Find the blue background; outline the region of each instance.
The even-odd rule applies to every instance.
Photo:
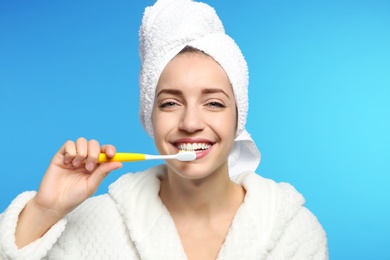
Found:
[[[247,59],[250,71],[250,107],[247,127],[262,153],[262,161],[258,169],[258,174],[280,181],[291,182],[306,198],[306,205],[318,218],[328,234],[331,259],[390,259],[390,223],[390,165],[390,1],[267,1],[249,0],[240,2],[211,0],[207,3],[215,7],[223,22],[227,31],[238,43]],[[52,156],[66,140],[83,136],[116,145],[118,150],[152,153],[156,152],[152,139],[147,136],[140,125],[138,117],[138,78],[139,65],[137,35],[144,7],[151,5],[154,1],[10,1],[0,0],[0,213],[21,191],[36,189]],[[142,170],[157,162],[132,163],[109,175],[97,193],[104,193],[109,184],[125,172]]]

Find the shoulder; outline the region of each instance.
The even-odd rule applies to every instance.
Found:
[[[291,259],[291,255],[300,256],[295,259],[302,259],[307,256],[314,255],[321,256],[318,259],[327,259],[327,242],[326,235],[321,225],[315,216],[304,206],[305,200],[303,196],[290,184],[286,183],[277,183],[273,180],[262,177],[255,173],[251,172],[244,172],[235,180],[242,185],[247,191],[245,202],[250,213],[257,223],[260,232],[266,232],[269,239],[268,246],[268,251],[272,252],[273,256],[277,255],[284,259]]]
[[[237,177],[236,182],[244,187],[247,192],[248,199],[253,199],[259,202],[264,203],[266,202],[279,204],[283,203],[287,204],[291,207],[298,208],[304,204],[305,200],[304,198],[291,184],[283,182],[281,183],[277,183],[271,179],[265,178],[253,172],[244,172]]]
[[[328,259],[328,249],[326,233],[325,232],[318,220],[306,207],[302,207],[294,217],[288,224],[277,242],[273,251],[278,254],[283,255],[284,258],[305,259]]]
[[[311,239],[315,239],[325,241],[326,235],[323,229],[316,216],[309,210],[305,207],[302,207],[290,223],[287,228],[289,233],[298,235],[300,237],[306,237]]]
[[[251,172],[244,172],[235,180],[238,184],[242,185],[246,191],[244,205],[246,210],[256,224],[257,231],[263,235],[261,236],[269,237],[273,241],[277,240],[290,220],[296,215],[304,203],[304,199],[302,195],[297,192],[292,186],[286,183],[277,183],[273,180],[262,177],[255,173]]]

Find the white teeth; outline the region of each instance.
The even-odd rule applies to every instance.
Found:
[[[206,143],[182,143],[177,146],[178,149],[183,150],[206,150],[211,147],[211,145]]]

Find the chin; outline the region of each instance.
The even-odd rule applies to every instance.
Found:
[[[203,179],[212,175],[218,170],[218,168],[212,167],[208,167],[207,165],[203,164],[198,164],[191,162],[187,163],[189,162],[184,163],[182,162],[178,163],[177,162],[173,163],[169,163],[167,167],[171,169],[171,172],[179,176],[184,179],[192,180]]]
[[[184,179],[191,180],[197,180],[204,179],[211,175],[211,173],[204,173],[206,172],[196,173],[192,172],[191,174],[188,174],[181,172],[180,173],[176,172],[177,175]]]

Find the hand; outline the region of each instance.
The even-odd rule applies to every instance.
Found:
[[[53,225],[64,216],[78,206],[95,192],[102,181],[111,171],[119,168],[123,165],[118,162],[111,162],[99,164],[97,162],[100,152],[104,152],[108,158],[112,158],[115,154],[116,150],[114,146],[108,145],[100,147],[99,143],[94,140],[88,141],[84,138],[80,138],[75,142],[71,141],[67,141],[55,155],[52,160],[43,178],[37,194],[26,206],[22,211],[19,216],[15,233],[15,241],[18,248],[21,248],[42,236]]]
[[[122,164],[118,162],[111,162],[100,164],[96,163],[101,152],[106,153],[107,157],[111,158],[115,155],[116,151],[115,147],[111,145],[102,146],[95,140],[88,141],[84,138],[80,138],[75,142],[71,141],[67,141],[55,155],[52,160],[43,178],[37,194],[31,202],[40,210],[48,212],[59,219],[71,211],[96,192],[97,188],[105,177],[113,170],[120,168]]]

